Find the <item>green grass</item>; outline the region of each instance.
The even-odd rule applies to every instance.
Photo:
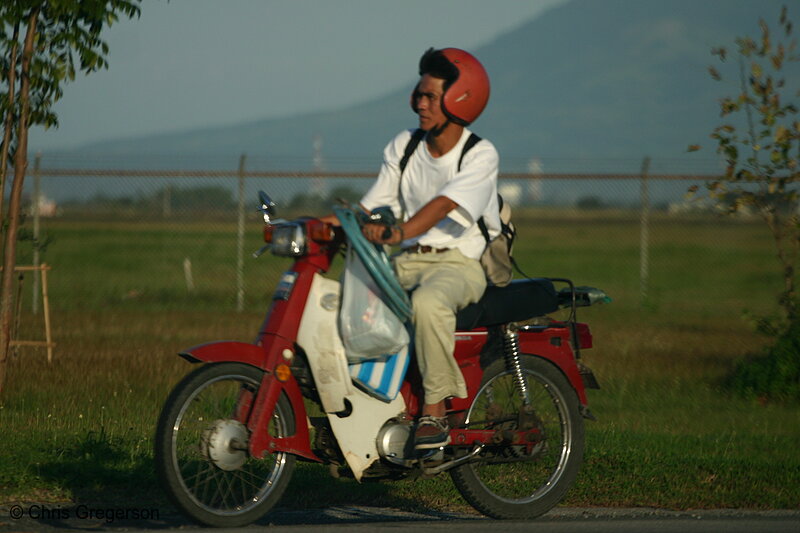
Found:
[[[759,350],[768,340],[757,335],[743,316],[773,311],[781,283],[768,234],[759,224],[704,219],[680,220],[655,215],[651,226],[650,277],[644,302],[639,291],[639,222],[632,214],[607,212],[593,215],[534,210],[514,212],[519,234],[514,256],[531,275],[572,277],[577,283],[604,287],[614,299],[613,304],[581,310],[579,317],[592,325],[595,347],[584,352],[584,360],[595,372],[603,389],[589,392],[590,407],[599,420],[587,423],[587,450],[584,468],[564,504],[595,506],[653,506],[669,508],[800,508],[799,407],[736,398],[720,386],[738,360]],[[167,506],[152,472],[152,435],[162,401],[190,366],[174,354],[182,348],[212,339],[252,340],[263,318],[262,306],[287,262],[269,255],[257,260],[245,258],[246,309],[235,314],[235,224],[56,221],[47,222],[46,231],[54,238],[44,257],[51,264],[50,291],[56,348],[54,361],[48,365],[42,352],[27,347],[10,361],[8,386],[0,402],[0,426],[5,434],[0,450],[0,501],[53,501],[130,502],[131,497],[149,504]],[[302,463],[281,505],[296,508],[363,503],[410,508],[468,509],[445,476],[427,480],[363,484],[329,477],[326,467]],[[24,315],[20,338],[42,338],[41,316]],[[181,264],[186,256],[192,259],[196,293],[187,292]],[[248,222],[246,253],[260,246],[259,224]]]
[[[53,240],[43,256],[42,260],[54,266],[50,279],[50,293],[54,306],[67,310],[106,307],[125,309],[170,310],[175,309],[218,309],[221,304],[232,307],[236,297],[236,224],[220,222],[216,223],[65,222],[55,221],[46,230]],[[245,286],[249,288],[247,301],[251,309],[256,309],[289,261],[275,258],[255,260],[249,255],[262,245],[259,226],[251,223],[247,229],[244,251]],[[185,259],[190,260],[194,291],[188,290],[184,269]],[[19,263],[25,263],[30,254],[25,254]],[[265,266],[269,277],[264,281]]]
[[[52,240],[42,258],[55,268],[50,275],[50,294],[54,307],[65,310],[95,309],[101,307],[158,311],[233,308],[236,300],[236,224],[222,221],[197,222],[71,221],[55,219],[44,222],[44,231]],[[761,224],[704,219],[675,219],[662,215],[653,217],[650,230],[649,274],[645,306],[667,314],[736,318],[746,309],[759,313],[772,308],[782,285],[769,234]],[[519,233],[514,253],[522,269],[532,276],[570,277],[580,284],[602,286],[615,297],[615,307],[635,312],[641,305],[639,231],[636,213],[606,212],[591,215],[545,210],[516,210],[514,217]],[[260,224],[255,220],[247,220],[244,247],[245,307],[257,312],[289,261],[271,256],[253,259],[249,254],[261,246]],[[187,258],[191,261],[195,290],[187,290],[183,264]],[[31,263],[30,244],[22,246],[20,264]]]

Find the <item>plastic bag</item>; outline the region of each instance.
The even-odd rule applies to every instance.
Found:
[[[386,402],[390,402],[396,398],[399,392],[406,374],[410,360],[409,347],[404,347],[401,351],[388,357],[385,361],[365,361],[349,365],[350,375],[354,382],[369,394]]]
[[[339,327],[347,358],[350,363],[384,359],[400,351],[410,342],[409,334],[404,324],[382,300],[380,291],[358,255],[350,247],[347,253],[345,270],[343,275],[342,302],[339,315]]]

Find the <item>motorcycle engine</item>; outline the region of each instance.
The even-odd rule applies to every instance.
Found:
[[[415,453],[413,443],[413,428],[412,421],[399,418],[395,418],[388,421],[380,430],[377,437],[377,446],[380,456],[391,463],[406,467],[409,467],[415,459]]]

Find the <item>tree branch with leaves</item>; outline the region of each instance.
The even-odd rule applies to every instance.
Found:
[[[765,355],[740,360],[726,381],[733,391],[765,401],[769,399],[794,402],[800,401],[800,321],[796,281],[800,247],[800,124],[796,102],[800,97],[800,56],[796,54],[797,45],[792,36],[793,27],[785,5],[780,12],[777,35],[773,35],[765,20],[759,20],[760,38],[736,38],[735,61],[729,62],[729,51],[723,47],[713,49],[712,53],[721,62],[720,69],[727,68],[727,78],[715,67],[708,67],[712,79],[738,87],[738,94],[720,99],[720,116],[724,121],[711,132],[718,153],[724,157],[725,171],[721,177],[707,184],[710,195],[730,215],[749,209],[764,220],[773,237],[783,279],[783,288],[777,300],[784,316],[779,320],[760,318],[758,328],[774,337],[775,342],[766,348]],[[699,149],[699,145],[690,145],[689,152]],[[792,88],[787,79],[795,81]]]
[[[3,273],[0,285],[0,394],[4,388],[14,309],[13,284],[22,189],[28,164],[28,131],[31,125],[50,127],[59,125],[52,107],[63,95],[63,84],[74,80],[77,72],[90,73],[107,66],[108,45],[99,38],[103,28],[116,22],[120,14],[131,18],[140,14],[140,0],[4,0],[0,6],[0,42],[2,58],[0,77],[0,114],[3,118],[3,135],[0,159],[0,195],[4,196],[9,159],[13,161],[13,176],[7,213],[0,212],[4,217]]]
[[[800,95],[800,91],[787,86],[787,72],[800,64],[796,41],[792,37],[793,28],[785,5],[780,14],[778,36],[774,36],[764,19],[759,21],[760,39],[745,37],[736,39],[735,64],[730,66],[728,50],[724,47],[714,48],[712,54],[733,72],[734,83],[739,89],[738,94],[720,99],[720,115],[725,121],[713,130],[711,137],[716,143],[716,151],[724,157],[726,164],[724,175],[707,185],[711,197],[730,214],[750,209],[759,215],[769,227],[776,246],[776,254],[781,266],[784,286],[779,298],[779,303],[789,323],[798,322],[798,300],[796,283],[797,265],[800,254],[800,219],[798,215],[798,181],[800,177],[800,124],[796,102]],[[731,83],[716,67],[710,66],[709,73],[714,80]],[[700,149],[699,145],[691,145],[689,151]]]

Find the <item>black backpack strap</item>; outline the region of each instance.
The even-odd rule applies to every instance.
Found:
[[[401,175],[406,167],[410,158],[413,154],[417,147],[424,137],[426,133],[423,129],[416,129],[413,133],[406,146],[404,152],[404,154],[399,163]],[[460,171],[464,157],[469,150],[483,139],[472,132],[464,145],[460,156],[457,169]]]
[[[483,216],[478,219],[477,224],[487,244],[491,241],[490,235]],[[502,210],[503,202],[503,197],[499,194],[496,196],[498,197],[499,207],[498,212]],[[506,227],[506,226],[501,219],[501,233]]]
[[[482,140],[482,138],[472,132],[464,145],[460,156],[457,169],[460,171],[464,157],[469,150]],[[491,239],[484,219],[481,215],[477,222],[479,228],[488,245]]]
[[[413,133],[406,146],[404,152],[404,154],[399,163],[400,175],[398,181],[398,198],[401,209],[401,214],[399,219],[402,223],[405,217],[406,207],[401,190],[402,176],[410,158],[425,135],[427,131],[420,129],[416,129]]]
[[[478,219],[477,224],[487,244],[490,242],[490,235],[483,216],[482,216]]]
[[[479,142],[483,139],[472,132],[464,145],[460,156],[457,169],[460,171],[465,154]]]
[[[511,261],[513,266],[519,274],[520,274],[525,278],[531,280],[529,279],[534,279],[532,278],[521,270],[513,256],[510,256]]]
[[[414,152],[426,133],[423,129],[416,129],[413,133],[404,150],[404,154],[399,163],[399,165],[401,176],[411,156]]]

